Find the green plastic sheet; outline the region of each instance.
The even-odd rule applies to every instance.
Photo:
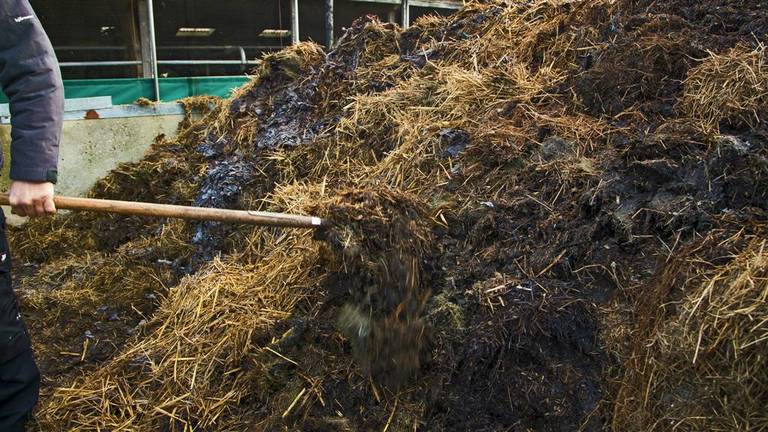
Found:
[[[65,97],[69,99],[102,96],[111,96],[113,105],[131,104],[142,97],[154,100],[154,87],[152,79],[91,79],[89,80],[64,80]],[[227,97],[233,89],[239,87],[249,80],[247,76],[219,76],[215,77],[198,77],[160,78],[161,101],[172,101],[191,96],[209,95],[214,96]],[[4,94],[0,93],[0,103],[7,103],[8,99]]]

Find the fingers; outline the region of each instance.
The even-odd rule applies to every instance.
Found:
[[[35,200],[21,200],[17,199],[13,200],[9,200],[11,205],[11,213],[23,217],[37,217],[55,214],[56,210],[55,204],[52,197],[44,197],[46,198]]]
[[[36,215],[35,208],[33,204],[29,204],[27,205],[23,205],[23,210],[27,217],[36,217]]]
[[[48,196],[45,200],[44,205],[44,209],[45,213],[51,215],[56,213],[56,207],[54,201],[52,197]]]
[[[21,201],[15,196],[12,193],[9,198],[9,203],[11,206],[11,213],[22,217],[26,216],[26,213],[23,206],[21,205]]]
[[[33,217],[45,216],[56,212],[56,207],[53,200],[54,192],[53,183],[44,182],[12,181],[9,190],[9,202],[12,208],[12,213],[22,216]]]
[[[23,207],[16,205],[12,205],[11,208],[11,213],[20,216],[25,217],[26,215],[26,213],[24,211]]]
[[[12,213],[20,216],[29,217],[33,217],[37,216],[36,206],[33,201],[27,199],[22,198],[22,199],[9,199],[12,209]]]
[[[35,217],[43,216],[46,214],[44,205],[45,201],[43,200],[37,200],[33,202],[34,212]]]

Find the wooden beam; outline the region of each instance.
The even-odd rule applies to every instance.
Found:
[[[139,0],[137,9],[139,23],[140,45],[142,76],[144,78],[154,78],[154,71],[153,67],[154,63],[154,54],[155,50],[152,49],[152,44],[150,35],[149,16],[148,4],[147,0]]]
[[[126,45],[119,50],[126,52],[129,59],[136,61],[141,61],[141,35],[137,18],[138,16],[138,0],[131,0],[126,3],[128,13],[121,14],[121,27],[126,29],[127,37]],[[144,77],[145,71],[141,65],[135,65],[136,77]]]

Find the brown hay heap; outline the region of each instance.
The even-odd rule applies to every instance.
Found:
[[[540,0],[532,2],[471,2],[452,17],[424,17],[405,32],[370,17],[358,20],[329,54],[312,44],[301,44],[265,57],[252,80],[224,101],[187,101],[187,105],[208,110],[201,119],[188,118],[175,139],[160,137],[144,160],[118,168],[93,188],[92,196],[314,214],[336,222],[329,230],[317,232],[77,214],[31,223],[14,233],[12,241],[25,265],[20,291],[46,381],[37,420],[40,430],[215,431],[270,430],[579,430],[768,429],[765,366],[765,227],[768,208],[768,130],[764,121],[766,9],[757,2],[682,2]]]
[[[739,45],[720,55],[713,53],[698,66],[690,72],[685,82],[686,93],[681,103],[681,109],[689,116],[701,119],[705,127],[718,129],[723,122],[727,126],[744,126],[753,127],[764,121],[768,105],[768,54],[764,45],[760,44],[755,49],[745,45]]]
[[[641,330],[647,339],[635,345],[631,359],[633,367],[626,371],[621,403],[616,406],[617,429],[627,428],[631,422],[650,425],[652,429],[681,428],[696,430],[762,430],[768,423],[768,416],[765,411],[768,376],[764,344],[768,335],[768,251],[765,224],[755,225],[747,221],[725,217],[721,226],[686,247],[663,267],[656,282],[657,295],[649,297],[639,305],[648,315]]]

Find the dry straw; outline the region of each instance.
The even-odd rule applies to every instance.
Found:
[[[63,420],[74,427],[90,430],[146,430],[170,427],[176,431],[222,424],[222,417],[259,391],[258,386],[250,382],[243,368],[250,358],[264,348],[254,344],[254,338],[280,320],[287,318],[296,307],[301,306],[319,280],[312,276],[318,247],[311,242],[309,234],[288,237],[279,233],[262,232],[252,257],[233,256],[224,261],[215,261],[193,277],[188,277],[171,290],[140,336],[119,355],[72,386],[58,389],[53,396],[54,403],[45,407],[40,417]]]
[[[387,430],[417,430],[428,410],[421,382],[396,394],[367,372],[408,375],[422,365],[411,350],[389,350],[392,338],[422,344],[423,319],[431,288],[421,278],[423,262],[435,246],[429,230],[480,208],[501,207],[531,220],[530,228],[567,230],[568,221],[595,218],[587,207],[604,198],[607,206],[619,197],[597,197],[617,179],[602,176],[622,174],[633,137],[627,122],[645,130],[649,116],[634,107],[614,117],[590,115],[575,94],[572,84],[583,76],[582,57],[612,44],[601,39],[617,13],[616,1],[471,2],[454,16],[421,18],[410,31],[365,19],[330,54],[307,42],[264,57],[250,81],[227,100],[187,102],[211,110],[200,119],[189,119],[175,140],[160,140],[142,162],[121,167],[99,183],[93,195],[189,204],[199,191],[195,181],[213,162],[205,159],[196,150],[202,142],[215,137],[227,155],[247,155],[255,162],[251,181],[244,185],[239,206],[331,217],[344,223],[321,242],[310,232],[244,228],[231,229],[226,254],[182,277],[158,265],[158,260],[186,259],[194,252],[188,241],[195,226],[125,219],[65,218],[60,221],[34,223],[15,236],[23,256],[47,261],[45,271],[25,283],[25,303],[52,313],[82,309],[110,300],[121,305],[148,293],[160,293],[159,304],[145,324],[102,362],[63,380],[46,396],[37,419],[45,430],[66,428],[91,431],[296,430],[319,420],[309,414],[330,413],[316,429],[359,430],[352,419],[336,414],[347,408],[330,398],[325,383],[344,383],[354,406],[343,413],[364,416],[369,424]],[[680,293],[668,315],[657,315],[659,302],[668,305],[667,290],[636,310],[649,312],[643,321],[605,330],[641,341],[631,357],[622,358],[628,349],[610,347],[620,358],[620,373],[605,371],[607,378],[623,377],[620,390],[605,390],[616,405],[612,418],[619,431],[636,426],[701,425],[703,416],[725,430],[729,426],[766,426],[757,402],[765,401],[765,230],[731,236],[716,232],[666,267],[665,277],[685,269],[683,278],[661,278],[661,284]],[[714,55],[690,72],[680,107],[703,124],[695,133],[709,136],[722,120],[755,124],[765,103],[764,49],[740,48]],[[301,121],[288,128],[314,127],[303,145],[263,148],[259,140],[271,124],[275,96],[288,90],[302,95]],[[558,247],[552,256],[522,256],[507,264],[534,279],[569,270],[568,262],[581,259]],[[690,403],[670,413],[663,412],[671,397],[684,399],[679,380],[696,392],[706,392],[708,412],[696,411]],[[381,343],[354,362],[349,345],[355,333],[337,330],[334,313],[349,311],[340,321],[361,334],[359,343]],[[38,251],[30,237],[45,246],[71,252],[57,259]],[[380,357],[390,357],[408,365],[376,371]],[[365,308],[377,300],[395,298],[395,308]],[[740,409],[719,390],[733,390],[745,402]],[[703,250],[726,248],[728,259],[700,255]],[[332,292],[330,279],[346,281],[344,293]],[[476,235],[509,235],[494,225]],[[127,226],[121,237],[105,231],[106,226]],[[365,339],[364,328],[390,329]],[[357,296],[366,299],[344,307],[339,300]],[[471,260],[495,253],[491,244]],[[389,280],[397,267],[406,278]],[[446,142],[446,137],[466,137],[466,142]],[[401,57],[403,46],[418,55]],[[387,287],[371,295],[367,287]]]
[[[686,114],[698,120],[706,130],[717,130],[722,126],[737,126],[746,125],[753,127],[762,121],[768,106],[768,55],[765,46],[761,44],[754,48],[742,44],[724,53],[712,53],[697,66],[690,71],[684,83],[685,91],[680,103],[680,109]]]
[[[729,227],[722,230],[717,230],[679,254],[662,271],[656,292],[641,301],[640,311],[646,314],[643,318],[647,339],[640,339],[629,360],[621,395],[615,408],[614,429],[636,428],[644,430],[677,429],[730,431],[735,430],[763,430],[768,427],[768,417],[764,409],[768,391],[765,386],[768,379],[768,361],[765,355],[768,344],[768,254],[765,226],[749,227]]]
[[[341,46],[361,50],[356,76],[340,83],[321,81],[327,95],[319,111],[343,109],[341,119],[333,132],[297,149],[264,151],[263,160],[278,163],[278,179],[289,183],[275,189],[269,197],[259,197],[252,206],[303,212],[309,207],[322,212],[317,200],[352,185],[412,194],[415,200],[431,201],[434,193],[458,174],[443,151],[439,130],[458,128],[479,139],[475,153],[468,152],[469,163],[459,171],[468,179],[457,201],[460,208],[480,194],[491,199],[509,186],[510,176],[494,175],[486,167],[482,147],[511,160],[518,157],[523,145],[533,142],[541,125],[550,125],[554,131],[578,143],[577,155],[581,155],[605,134],[606,125],[576,112],[568,112],[551,92],[574,66],[573,55],[579,44],[588,44],[587,34],[559,36],[556,30],[573,12],[559,3],[539,2],[529,7],[473,4],[459,14],[459,20],[484,12],[490,19],[466,40],[427,42],[449,54],[440,60],[430,61],[421,70],[394,64],[391,43],[397,39],[394,29],[372,22],[365,27],[365,45],[358,40],[342,41]],[[301,384],[289,384],[284,396],[269,395],[269,358],[303,366],[302,358],[290,358],[274,347],[269,338],[277,324],[322,298],[322,280],[341,263],[321,259],[319,246],[308,233],[256,229],[247,235],[238,252],[209,264],[168,290],[148,324],[112,359],[73,382],[57,389],[44,404],[38,418],[48,428],[63,424],[83,430],[240,430],[257,413],[248,412],[247,401],[257,401],[280,419],[307,411],[315,404],[327,404],[317,386],[323,376],[302,375]],[[264,58],[250,83],[235,92],[231,100],[215,108],[199,122],[192,122],[176,141],[189,150],[211,133],[228,137],[234,148],[248,149],[259,132],[263,118],[248,110],[233,113],[225,107],[235,99],[260,100],[281,87],[317,76],[322,53],[315,45],[302,44]],[[125,176],[152,183],[150,175],[186,180],[206,167],[200,160],[171,158],[178,168],[168,167],[171,143],[158,143],[157,155],[125,171]],[[423,405],[403,402],[386,411],[387,424],[411,428]],[[363,82],[374,77],[392,83],[391,89],[369,94],[345,94],[349,88],[366,88]],[[125,190],[119,172],[105,179],[100,189],[110,195]],[[511,107],[517,107],[515,124],[497,125],[497,118]],[[444,19],[424,19],[425,30],[445,23]],[[421,325],[411,321],[402,336],[411,335]],[[381,338],[397,338],[398,332],[377,334]],[[162,196],[151,183],[143,190]],[[383,318],[385,326],[400,327],[389,318]],[[118,250],[113,261],[128,251]],[[575,7],[588,10],[585,1]],[[114,282],[104,281],[108,290]]]

